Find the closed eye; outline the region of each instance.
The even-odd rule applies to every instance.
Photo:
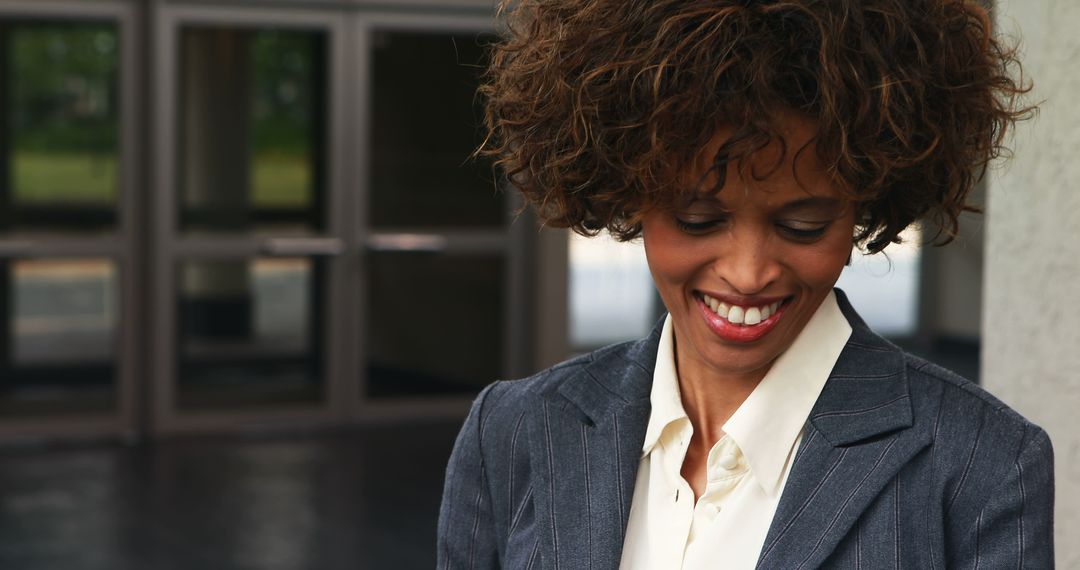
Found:
[[[722,219],[712,219],[701,221],[691,221],[675,218],[676,226],[682,231],[689,234],[704,234],[719,228],[726,222]]]
[[[823,236],[829,225],[828,223],[816,225],[809,224],[787,223],[778,223],[776,226],[779,231],[791,239],[798,241],[813,241]]]
[[[804,242],[811,242],[821,238],[829,227],[830,222],[816,223],[789,221],[775,223],[776,230],[789,240]],[[728,221],[726,217],[712,217],[700,220],[684,219],[676,217],[674,221],[679,230],[690,235],[703,235],[717,230],[725,226]]]

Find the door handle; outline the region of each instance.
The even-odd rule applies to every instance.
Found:
[[[448,247],[448,239],[443,235],[399,233],[401,234],[376,234],[369,237],[367,241],[367,249],[378,252],[420,252],[437,253],[445,251]]]
[[[271,256],[337,256],[344,252],[344,242],[338,238],[270,238],[263,242],[261,249],[262,253]]]

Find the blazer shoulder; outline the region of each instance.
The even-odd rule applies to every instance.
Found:
[[[535,406],[539,399],[552,399],[564,383],[589,373],[585,370],[594,363],[623,356],[636,342],[631,341],[605,347],[591,352],[579,355],[523,378],[497,381],[487,387],[474,402],[470,415],[476,415],[481,425],[481,431],[486,434],[495,434],[496,441],[491,441],[491,437],[484,438],[498,446],[499,434],[512,436],[512,432],[518,429],[525,414]]]
[[[500,381],[503,389],[508,390],[521,394],[530,393],[540,395],[548,395],[557,391],[562,384],[583,374],[587,374],[586,369],[595,364],[618,360],[633,360],[629,355],[636,350],[640,349],[640,345],[647,343],[650,339],[646,338],[641,340],[624,342],[610,345],[585,353],[578,355],[524,378]]]
[[[922,358],[905,352],[905,362],[913,399],[925,401],[933,398],[943,406],[938,410],[939,414],[947,413],[951,407],[962,407],[973,413],[960,415],[958,419],[978,419],[979,423],[995,425],[1014,433],[1019,437],[1042,429],[979,385],[962,376]]]
[[[949,551],[947,565],[967,566],[964,560],[984,558],[992,567],[1015,565],[1006,544],[1017,546],[1022,561],[1026,543],[1030,560],[1052,560],[1052,547],[1045,537],[1052,532],[1053,473],[1054,463],[1052,444],[1046,432],[983,388],[959,375],[917,357],[906,355],[909,386],[916,422],[932,434],[930,447],[922,462],[928,492],[940,498],[932,503],[940,508]],[[1005,554],[1000,560],[984,549],[980,552],[980,544],[998,544],[996,555]]]
[[[982,504],[1015,469],[1024,468],[1045,471],[1053,465],[1052,445],[1045,431],[980,386],[942,367],[906,353],[908,381],[916,423],[931,433],[934,471],[946,489],[953,510],[964,510],[965,506],[977,515],[976,506]]]

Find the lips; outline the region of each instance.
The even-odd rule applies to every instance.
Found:
[[[709,328],[722,339],[733,342],[746,343],[757,341],[769,333],[781,319],[790,298],[767,298],[751,300],[738,300],[700,293],[693,296]]]

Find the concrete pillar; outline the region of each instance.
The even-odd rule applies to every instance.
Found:
[[[250,170],[249,113],[251,102],[250,33],[236,30],[193,29],[185,31],[183,44],[183,115],[182,204],[186,211],[198,215],[197,228],[237,232],[247,229],[249,220]],[[183,272],[184,311],[188,333],[211,337],[248,338],[252,332],[251,276],[247,264],[242,262],[189,263]]]
[[[958,235],[954,241],[943,247],[924,246],[921,251],[921,270],[919,336],[929,347],[936,341],[945,340],[978,343],[981,336],[981,317],[984,270],[984,237],[985,219],[982,215],[966,213],[961,216]],[[980,184],[970,201],[980,207],[985,208],[985,186]],[[924,236],[924,241],[931,236]]]
[[[1080,523],[1080,360],[1080,159],[1080,109],[1075,100],[1080,91],[1080,34],[1080,3],[1075,0],[998,0],[996,19],[1000,31],[1022,37],[1025,71],[1034,81],[1036,89],[1031,99],[1042,102],[1040,117],[1020,128],[1013,143],[1015,159],[990,175],[988,202],[982,365],[984,385],[1020,412],[1048,430],[1056,452],[1056,532],[1058,568],[1080,568],[1080,542],[1075,540]]]
[[[569,357],[571,353],[569,338],[569,253],[568,249],[569,231],[546,228],[539,233],[536,245],[536,309],[534,357],[531,364],[537,370],[552,366]]]
[[[0,263],[0,377],[11,378],[12,358],[14,354],[13,324],[12,320],[13,310],[11,299],[11,281],[14,276],[10,262],[4,261]],[[13,158],[13,146],[11,142],[12,130],[5,116],[0,122],[0,233],[11,230],[13,219],[12,197],[15,189],[11,187],[11,162]],[[8,25],[0,22],[0,109],[2,113],[9,113],[11,81],[9,60],[10,56]],[[0,388],[8,383],[0,380]]]
[[[183,115],[182,202],[185,207],[193,209],[217,231],[243,231],[248,221],[250,196],[250,138],[251,78],[250,33],[227,29],[188,29],[183,34]]]

